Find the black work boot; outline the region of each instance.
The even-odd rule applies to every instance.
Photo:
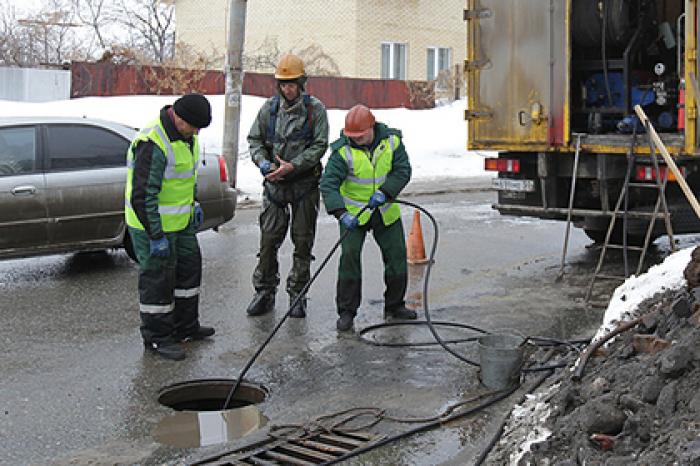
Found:
[[[146,349],[164,358],[172,360],[183,360],[186,356],[184,349],[177,343],[168,341],[159,343],[153,342],[148,342],[144,341],[144,345]]]
[[[216,330],[213,327],[203,326],[200,325],[197,330],[188,334],[182,335],[178,339],[183,342],[203,340],[214,335]]]
[[[410,320],[414,320],[417,319],[417,313],[413,310],[407,309],[404,305],[400,305],[393,309],[384,309],[385,319]]]
[[[246,312],[250,316],[259,316],[274,310],[275,304],[275,296],[274,292],[268,291],[258,291],[252,300],[248,307]]]
[[[289,312],[289,317],[296,318],[306,318],[307,297],[301,297],[291,309],[290,314]],[[290,306],[293,302],[297,298],[290,296]]]
[[[353,330],[353,322],[355,315],[355,313],[348,311],[343,311],[339,313],[339,317],[336,324],[338,332],[347,332]]]

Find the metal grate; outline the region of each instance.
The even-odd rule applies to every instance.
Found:
[[[264,466],[293,465],[306,466],[326,464],[338,460],[357,449],[365,447],[383,438],[383,436],[378,436],[362,432],[347,432],[333,431],[329,433],[316,433],[301,437],[259,443],[254,446],[248,446],[241,449],[220,455],[211,460],[206,460],[195,463],[199,465],[234,466],[257,465]]]

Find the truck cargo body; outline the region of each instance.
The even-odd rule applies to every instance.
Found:
[[[652,170],[649,140],[632,107],[638,104],[644,109],[694,192],[700,185],[700,160],[698,146],[696,98],[698,69],[697,56],[697,1],[684,0],[468,0],[464,15],[467,23],[467,58],[465,62],[468,102],[465,116],[468,126],[468,149],[498,151],[498,161],[487,159],[487,169],[499,171],[493,186],[498,189],[498,202],[493,206],[502,213],[552,219],[566,219],[573,174],[575,147],[580,139],[580,161],[576,176],[573,219],[594,240],[602,240],[626,177],[634,183],[655,183],[655,176],[665,176],[665,166],[656,173]],[[676,183],[669,179],[665,193],[675,233],[700,233],[700,223]],[[651,212],[659,190],[630,187],[628,235],[644,237],[649,219],[635,218],[633,212]],[[656,222],[653,237],[664,234],[663,221]],[[632,151],[636,156],[628,174],[628,154]]]

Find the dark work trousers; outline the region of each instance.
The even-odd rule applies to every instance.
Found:
[[[338,272],[336,303],[338,313],[349,312],[356,314],[361,302],[362,284],[361,256],[363,246],[367,232],[371,230],[377,243],[380,248],[384,265],[384,281],[385,285],[384,300],[384,311],[391,311],[403,305],[407,284],[406,247],[402,223],[400,219],[386,227],[377,209],[372,214],[368,223],[351,230],[341,243],[341,254]],[[340,235],[344,234],[347,229],[340,223]]]
[[[261,232],[258,262],[253,274],[253,285],[256,291],[275,293],[280,281],[278,252],[289,230],[294,247],[292,267],[287,278],[286,289],[291,297],[297,296],[310,279],[310,267],[313,259],[312,252],[315,236],[320,196],[316,180],[311,185],[278,187],[271,191],[266,186],[263,196],[259,223]]]
[[[197,331],[199,327],[198,308],[202,269],[202,261],[195,228],[190,224],[185,230],[165,234],[169,242],[170,257],[166,258],[151,257],[149,239],[145,231],[129,228],[133,246],[138,259],[140,268],[138,284],[142,337],[146,343],[160,343],[177,341]]]

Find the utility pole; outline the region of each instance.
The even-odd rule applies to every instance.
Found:
[[[247,0],[229,0],[229,15],[226,62],[225,67],[225,113],[223,143],[223,153],[229,173],[231,185],[235,186],[237,175],[237,168],[239,133],[243,78],[242,59],[245,31]]]

